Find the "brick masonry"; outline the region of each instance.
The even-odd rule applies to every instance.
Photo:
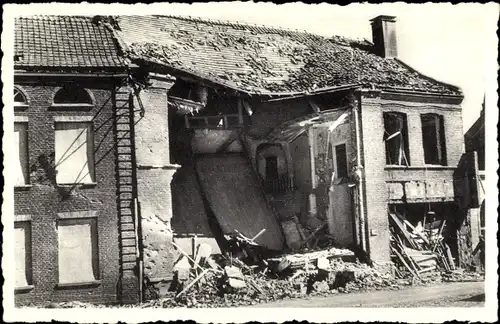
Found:
[[[448,167],[456,167],[464,150],[464,143],[462,131],[462,114],[460,106],[455,104],[415,102],[408,102],[382,99],[378,96],[372,96],[364,95],[361,100],[361,110],[362,138],[366,188],[365,192],[366,202],[367,234],[369,238],[369,251],[372,259],[380,264],[386,264],[390,261],[389,240],[389,234],[388,230],[389,222],[387,214],[388,204],[388,192],[386,188],[387,175],[385,153],[383,112],[393,111],[405,113],[407,117],[407,121],[409,141],[409,156],[411,168],[405,171],[405,178],[419,180],[429,179],[421,173],[425,168],[422,141],[422,136],[420,114],[429,113],[440,114],[444,116],[447,157]],[[453,181],[452,172],[446,172],[449,181]]]
[[[134,120],[135,126],[134,130],[137,183],[137,198],[139,203],[141,242],[144,266],[144,275],[148,282],[158,283],[171,280],[174,258],[174,249],[172,243],[172,233],[170,221],[172,216],[171,189],[170,183],[177,167],[170,164],[168,117],[167,92],[173,84],[173,80],[152,76],[152,87],[142,91],[134,100]],[[145,108],[142,115],[141,108]]]
[[[116,151],[114,133],[114,102],[113,98],[117,80],[109,79],[79,79],[79,84],[90,91],[95,100],[95,105],[90,109],[74,109],[69,110],[55,109],[51,107],[54,94],[64,82],[69,80],[59,78],[43,77],[35,79],[15,76],[15,84],[20,85],[28,97],[29,107],[15,113],[16,116],[24,116],[28,118],[29,179],[31,187],[15,189],[15,199],[14,203],[16,215],[31,215],[33,288],[27,291],[16,293],[15,300],[17,305],[40,304],[51,302],[74,300],[109,303],[118,301],[117,283],[119,279],[119,259],[120,251],[118,242],[119,230],[116,195],[118,189],[115,168]],[[58,242],[56,226],[57,213],[89,210],[97,211],[98,252],[99,258],[99,283],[90,287],[74,287],[58,290]],[[55,185],[54,162],[54,120],[55,116],[93,116],[96,185],[72,188]]]

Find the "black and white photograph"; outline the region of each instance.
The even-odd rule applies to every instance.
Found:
[[[2,49],[3,154],[2,259],[4,322],[66,321],[82,323],[139,323],[151,321],[192,320],[199,323],[384,321],[418,323],[453,321],[497,322],[498,254],[497,34],[498,3],[423,4],[391,3],[367,4],[232,2],[128,4],[48,3],[3,4]]]

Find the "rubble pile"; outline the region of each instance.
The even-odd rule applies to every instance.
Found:
[[[391,252],[393,261],[395,265],[394,269],[397,277],[402,278],[410,276],[414,278],[421,278],[422,276],[435,275],[439,272],[445,273],[448,278],[450,273],[458,274],[451,251],[443,236],[443,231],[446,224],[446,220],[429,222],[427,227],[419,222],[416,227],[397,213],[389,213],[391,224],[390,230]]]

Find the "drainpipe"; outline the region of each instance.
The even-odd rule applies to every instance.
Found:
[[[316,216],[317,211],[316,208],[316,197],[315,192],[317,184],[316,177],[315,165],[314,142],[312,128],[308,128],[307,133],[308,131],[308,138],[310,155],[311,177],[311,185],[312,189],[310,194],[309,195],[309,212],[310,216]]]
[[[360,102],[356,99],[356,95],[353,95],[352,106],[354,114],[355,124],[356,146],[356,159],[357,163],[356,170],[356,176],[358,179],[358,196],[359,204],[358,204],[360,216],[359,218],[360,222],[360,244],[363,251],[366,251],[367,244],[366,243],[366,224],[364,204],[364,197],[363,166],[361,162],[361,146],[360,123],[360,116],[359,112]]]

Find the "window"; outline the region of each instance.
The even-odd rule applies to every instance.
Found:
[[[89,94],[86,90],[76,85],[72,84],[70,85],[66,85],[61,88],[55,95],[53,100],[55,104],[83,104],[87,105],[92,104],[92,99]]]
[[[14,125],[14,138],[15,142],[13,148],[13,153],[16,161],[15,164],[16,171],[15,172],[15,185],[20,186],[29,184],[28,159],[28,123],[22,122],[23,123],[15,122]]]
[[[447,165],[444,128],[443,116],[435,114],[421,114],[422,129],[424,156],[425,164],[440,165]]]
[[[19,88],[15,87],[14,90],[14,105],[17,106],[24,106],[28,104],[28,102],[25,94]]]
[[[26,287],[32,285],[32,266],[31,235],[31,225],[30,221],[18,221],[14,223],[15,233],[15,287],[18,288]]]
[[[386,163],[389,165],[410,165],[409,156],[409,152],[408,135],[406,115],[402,113],[389,112],[383,114],[385,131],[384,134],[384,138],[386,149]]]
[[[95,218],[83,218],[81,219],[63,219],[59,220],[57,225],[58,239],[58,262],[59,284],[84,283],[92,282],[99,279],[98,249],[97,232],[97,223]]]
[[[337,178],[343,178],[348,176],[347,159],[346,148],[346,144],[343,144],[335,146],[336,162],[336,166]]]
[[[56,180],[58,184],[93,183],[94,179],[93,135],[92,123],[78,122],[55,122],[55,150],[56,172]]]

